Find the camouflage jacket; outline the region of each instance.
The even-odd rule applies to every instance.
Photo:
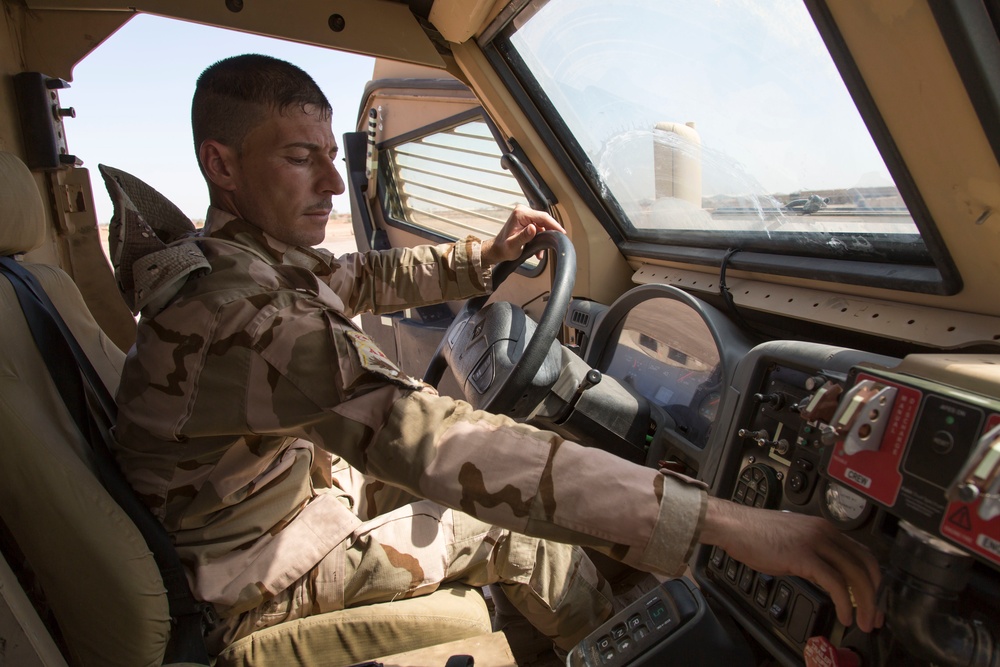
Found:
[[[119,391],[118,456],[130,481],[172,535],[198,598],[212,602],[226,615],[252,608],[306,574],[359,523],[331,485],[330,465],[335,454],[368,475],[503,527],[549,539],[594,546],[636,567],[672,575],[684,566],[705,510],[705,492],[690,484],[499,416],[473,410],[467,403],[442,396],[397,369],[349,319],[361,311],[387,312],[484,293],[487,272],[481,265],[478,241],[342,256],[283,244],[248,223],[212,209],[199,243],[212,269],[207,274],[190,278],[163,310],[139,322],[137,341],[127,358]]]

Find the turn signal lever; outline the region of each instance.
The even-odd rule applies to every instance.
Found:
[[[564,422],[573,414],[585,392],[600,383],[603,377],[600,371],[591,368],[586,372],[573,392],[559,410],[553,420],[555,423],[560,424]],[[564,398],[568,392],[568,388],[562,395]],[[581,360],[580,365],[584,365]]]
[[[603,376],[597,369],[590,369],[578,386],[570,401],[570,410],[575,409],[584,392],[601,382]]]

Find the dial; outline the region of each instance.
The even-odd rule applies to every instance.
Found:
[[[838,483],[828,480],[823,495],[823,508],[825,517],[841,528],[848,530],[856,528],[862,524],[870,514],[872,506],[868,499],[860,494]]]

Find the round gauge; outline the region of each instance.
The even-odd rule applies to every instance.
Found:
[[[859,527],[868,517],[873,507],[868,499],[854,491],[838,483],[831,481],[827,481],[823,496],[822,510],[826,518],[842,529],[849,530]]]
[[[714,422],[718,409],[721,397],[720,393],[716,391],[712,391],[705,395],[699,403],[698,408],[698,414],[710,422]]]

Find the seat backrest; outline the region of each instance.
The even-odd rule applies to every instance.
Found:
[[[97,480],[89,445],[78,431],[51,378],[8,281],[0,277],[0,434],[0,516],[36,577],[61,631],[71,665],[160,665],[171,627],[166,596],[158,568],[141,534]],[[100,330],[71,278],[57,267],[25,263],[24,267],[38,279],[113,396],[117,387],[125,355]],[[39,246],[45,237],[45,221],[41,198],[32,174],[15,155],[0,152],[0,255],[17,255]]]

